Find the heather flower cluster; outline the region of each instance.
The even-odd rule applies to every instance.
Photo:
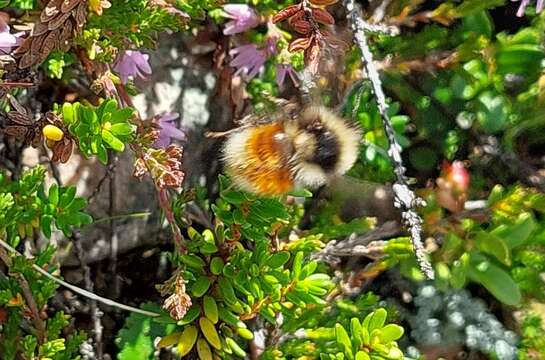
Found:
[[[520,17],[524,16],[525,11],[527,6],[531,4],[531,0],[513,0],[511,1],[516,2],[520,1],[520,5],[517,12],[517,16]],[[536,12],[538,13],[542,11],[544,9],[545,5],[545,0],[537,0],[536,5]]]
[[[170,145],[173,139],[177,140],[182,141],[186,140],[186,133],[175,126],[175,121],[180,117],[179,113],[171,112],[170,113],[166,113],[156,116],[153,120],[157,125],[159,129],[159,133],[155,142],[153,146],[157,148],[165,148]]]
[[[15,47],[19,46],[22,41],[22,35],[25,33],[21,32],[12,34],[10,31],[10,27],[2,17],[0,17],[0,54],[9,54]]]
[[[244,32],[259,25],[260,19],[258,15],[253,8],[247,5],[243,4],[228,4],[223,7],[225,12],[224,16],[232,20],[227,22],[223,31],[224,35],[230,35]]]
[[[149,63],[149,54],[143,54],[142,52],[133,50],[126,50],[119,58],[114,65],[114,69],[119,75],[123,84],[126,84],[130,79],[134,79],[138,78],[142,79],[146,79],[147,76],[151,75],[152,71],[151,67]]]
[[[250,80],[262,72],[265,66],[266,62],[277,54],[278,43],[282,38],[283,34],[278,30],[274,24],[267,22],[268,32],[263,45],[259,46],[255,44],[245,44],[232,48],[229,53],[232,58],[230,65],[236,69],[234,76],[241,75],[247,80]],[[259,16],[253,8],[247,5],[241,4],[229,4],[224,6],[225,17],[232,20],[227,22],[223,32],[227,35],[231,35],[245,32],[257,26],[261,22]],[[297,75],[291,64],[287,63],[281,63],[276,65],[276,81],[279,86],[283,85],[287,76],[292,80],[294,84],[298,83]]]

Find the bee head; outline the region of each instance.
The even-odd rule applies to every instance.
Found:
[[[350,169],[356,160],[360,138],[360,131],[350,126],[342,119],[324,107],[311,106],[302,112],[299,119],[299,131],[294,141],[295,153],[293,162],[296,173],[296,180],[303,185],[313,187],[321,186],[332,176],[341,175]]]

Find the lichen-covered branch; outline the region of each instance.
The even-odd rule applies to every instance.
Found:
[[[343,4],[347,12],[347,17],[353,32],[354,41],[361,51],[362,62],[366,73],[371,83],[373,92],[375,96],[389,143],[388,153],[393,163],[394,170],[396,177],[396,181],[393,187],[395,198],[394,202],[395,206],[401,210],[404,223],[410,233],[416,257],[422,271],[430,279],[434,279],[434,272],[432,266],[426,258],[425,252],[421,237],[422,227],[422,220],[416,211],[415,208],[423,203],[408,186],[401,155],[401,147],[395,137],[395,133],[387,111],[388,107],[377,69],[373,62],[373,57],[368,45],[365,33],[365,30],[369,28],[365,23],[361,17],[360,12],[357,8],[354,0],[344,0]]]

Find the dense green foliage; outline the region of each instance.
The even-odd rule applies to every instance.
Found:
[[[113,160],[124,150],[134,157],[134,177],[150,176],[171,241],[159,250],[170,272],[168,281],[155,284],[156,294],[139,306],[149,313],[127,313],[110,345],[120,360],[187,357],[205,360],[218,358],[392,360],[434,356],[438,346],[445,357],[462,351],[501,360],[544,358],[545,352],[543,318],[545,252],[544,107],[545,13],[539,13],[541,2],[489,0],[437,1],[393,1],[383,10],[365,4],[370,22],[379,11],[377,29],[366,32],[387,98],[389,114],[412,186],[427,205],[420,207],[426,248],[436,274],[435,280],[426,280],[415,259],[410,237],[402,230],[397,213],[373,212],[372,206],[390,207],[372,189],[395,180],[392,154],[373,87],[363,72],[359,49],[352,45],[344,2],[322,0],[296,1],[249,0],[236,2],[139,0],[85,2],[85,20],[74,14],[64,17],[61,2],[52,0],[47,7],[33,0],[0,1],[7,18],[0,17],[0,33],[14,42],[0,45],[1,140],[0,157],[13,156],[7,149],[15,149],[22,158],[22,144],[45,149],[53,162],[67,163],[74,152],[114,171]],[[159,46],[159,35],[183,36],[213,41],[216,45],[214,52],[205,53],[219,80],[217,95],[229,87],[229,106],[238,110],[249,104],[260,114],[281,111],[275,98],[290,98],[302,94],[337,111],[361,131],[362,141],[354,167],[330,189],[314,191],[299,188],[285,196],[267,197],[240,191],[226,175],[213,176],[214,186],[185,188],[182,149],[172,139],[186,139],[164,113],[145,120],[134,108],[130,97],[146,90],[138,81],[151,75],[148,54]],[[36,271],[37,266],[60,279],[62,259],[56,245],[61,237],[77,247],[75,234],[84,226],[93,226],[86,199],[76,195],[77,188],[57,183],[42,165],[23,170],[19,164],[0,169],[0,351],[1,359],[78,359],[96,345],[97,334],[86,335],[80,320],[58,304],[59,284]],[[43,109],[30,99],[30,79],[60,87],[80,82],[89,90]],[[15,69],[24,59],[16,51],[35,53],[49,50],[35,70]],[[28,22],[39,24],[29,50],[13,30]],[[61,20],[74,27],[66,39],[67,51],[47,47],[64,35],[51,24]],[[304,18],[273,22],[271,18],[297,6],[307,7]],[[305,93],[305,76],[312,76],[319,90]],[[197,207],[202,221],[192,221],[185,215]],[[335,253],[336,246],[355,241],[353,248]],[[397,221],[396,231],[383,231],[388,221]],[[38,39],[47,46],[37,51]]]

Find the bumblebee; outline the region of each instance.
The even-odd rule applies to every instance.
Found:
[[[294,114],[281,116],[266,123],[243,126],[228,134],[224,144],[222,156],[226,171],[232,178],[235,185],[243,190],[262,195],[282,195],[301,187],[314,189],[327,183],[329,179],[343,174],[349,170],[357,159],[358,148],[361,137],[360,131],[347,123],[333,112],[324,107],[311,105]]]

